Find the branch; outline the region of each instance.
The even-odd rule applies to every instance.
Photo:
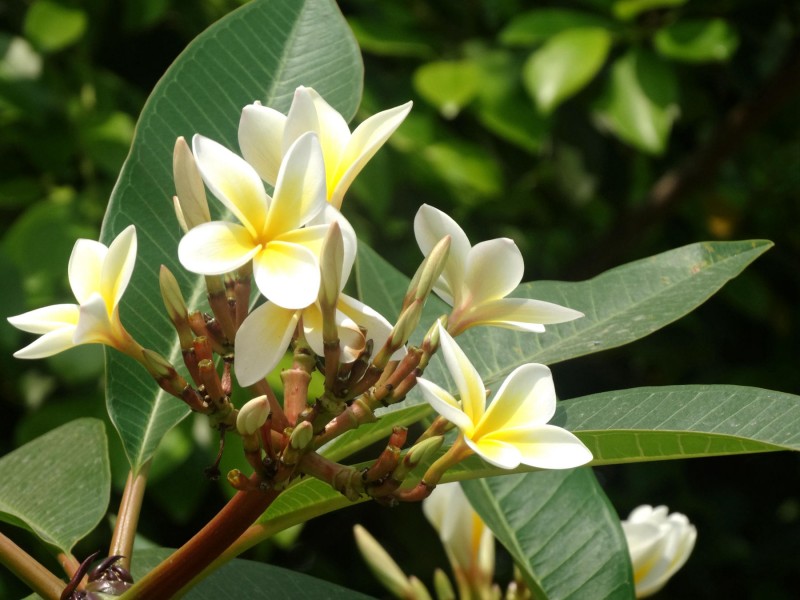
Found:
[[[128,476],[119,508],[109,551],[109,556],[118,555],[122,557],[118,562],[120,567],[129,570],[136,532],[149,470],[152,460],[147,461],[135,476],[132,470]]]
[[[7,537],[0,532],[0,562],[11,571],[35,592],[46,600],[59,600],[66,584]]]

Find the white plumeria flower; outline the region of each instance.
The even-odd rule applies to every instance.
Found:
[[[190,271],[205,275],[220,275],[236,270],[252,260],[254,281],[263,295],[278,306],[288,309],[303,308],[315,300],[319,289],[320,277],[318,257],[320,247],[328,226],[323,224],[308,224],[325,206],[324,166],[319,141],[313,133],[301,136],[288,148],[278,173],[273,198],[268,195],[258,174],[245,160],[216,142],[199,135],[193,137],[194,156],[203,179],[214,195],[234,214],[241,224],[219,221],[200,224],[191,229],[181,240],[178,250],[180,262]]]
[[[316,296],[314,301],[299,310],[286,309],[268,301],[251,312],[237,332],[235,342],[236,353],[235,370],[239,384],[246,386],[254,384],[273,370],[285,353],[301,317],[306,341],[318,356],[324,356],[323,329],[323,316]],[[364,348],[367,338],[372,339],[375,348],[382,348],[391,333],[392,326],[385,318],[368,306],[341,292],[337,300],[336,320],[342,352],[341,361],[352,362]],[[344,286],[355,262],[356,235],[350,224],[331,206],[323,214],[329,219],[336,219],[341,229],[344,245],[344,251],[340,291]],[[401,348],[392,358],[399,358],[406,352]],[[368,332],[366,338],[361,331],[362,327]]]
[[[622,524],[633,566],[636,598],[647,597],[658,592],[677,571],[685,564],[693,549],[697,534],[696,529],[683,514],[677,513],[668,514],[668,508],[662,505],[655,508],[649,505],[642,505],[633,510],[627,519]]]
[[[448,321],[448,330],[455,336],[472,326],[489,325],[530,332],[544,332],[544,324],[560,323],[583,317],[581,312],[545,301],[521,298],[506,298],[521,282],[524,271],[523,258],[516,244],[508,238],[499,238],[482,242],[472,246],[463,230],[452,218],[436,208],[423,204],[418,211],[414,223],[415,238],[425,257],[445,235],[451,235],[451,245],[446,265],[434,289],[439,296],[454,308]]]
[[[344,195],[354,179],[370,159],[404,120],[412,106],[411,102],[379,113],[365,120],[352,133],[342,115],[334,109],[312,88],[300,86],[296,91],[287,116],[257,102],[243,108],[239,129],[239,144],[244,157],[267,183],[275,185],[281,161],[297,138],[310,130],[319,136],[323,152],[327,182],[327,200],[337,209],[341,208]]]
[[[563,469],[577,467],[592,460],[592,453],[575,435],[564,429],[547,423],[554,415],[556,407],[556,396],[550,369],[544,365],[531,363],[520,366],[511,373],[502,384],[490,405],[486,408],[486,389],[477,371],[455,341],[442,326],[438,325],[441,345],[446,365],[459,391],[460,402],[444,389],[422,377],[417,380],[425,398],[438,413],[457,427],[469,449],[494,466],[505,469],[514,469],[521,464],[544,469]]]
[[[137,241],[135,226],[130,225],[108,247],[94,240],[80,239],[75,244],[69,261],[68,274],[70,285],[78,304],[60,304],[41,308],[7,319],[12,325],[24,331],[42,335],[38,339],[24,348],[14,353],[16,358],[31,359],[45,358],[81,344],[100,343],[125,351],[135,350],[138,346],[123,327],[119,319],[119,302],[130,280],[136,259]]]
[[[423,513],[436,530],[443,544],[460,587],[465,588],[466,594],[462,593],[462,597],[487,597],[486,593],[491,588],[495,561],[494,536],[471,506],[458,482],[439,484],[423,502]],[[469,590],[474,590],[476,594],[470,595]]]

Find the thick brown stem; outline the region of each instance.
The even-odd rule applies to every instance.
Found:
[[[59,600],[66,584],[57,577],[7,537],[0,533],[0,562],[10,570],[34,591],[46,600]]]
[[[135,536],[148,474],[151,461],[147,461],[136,475],[130,471],[120,504],[114,531],[109,550],[109,556],[118,555],[122,557],[118,563],[123,569],[129,570]]]
[[[238,492],[209,523],[185,544],[124,594],[125,600],[167,600],[173,597],[197,575],[217,558],[247,530],[270,505],[280,493],[276,489],[263,491]]]

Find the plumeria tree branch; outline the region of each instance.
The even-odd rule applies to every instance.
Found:
[[[6,536],[0,532],[0,562],[10,570],[35,592],[47,600],[59,600],[66,583],[62,581]]]

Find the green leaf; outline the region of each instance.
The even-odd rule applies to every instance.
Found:
[[[601,28],[610,30],[616,28],[615,22],[595,14],[577,10],[558,8],[542,8],[523,13],[513,18],[500,33],[499,38],[501,43],[511,46],[531,46],[542,42],[567,30],[581,28]]]
[[[661,54],[666,57],[685,62],[695,62],[724,61],[729,60],[738,47],[739,39],[737,33],[729,23],[722,19],[696,19],[679,21],[656,32],[653,40],[655,49]]]
[[[548,326],[544,334],[533,334],[497,328],[475,327],[458,337],[459,344],[474,364],[487,386],[492,387],[519,365],[531,362],[551,364],[626,344],[646,336],[683,316],[701,304],[771,246],[772,242],[755,240],[736,242],[707,242],[693,244],[615,268],[584,282],[541,281],[522,284],[513,295],[545,300],[582,311],[585,316],[572,322]],[[367,305],[387,307],[390,298],[402,298],[407,280],[374,252],[362,246],[359,250],[357,269],[360,297]],[[430,298],[415,339],[419,338],[446,306],[435,298]],[[426,369],[426,377],[438,381],[446,381],[447,375],[436,357]]]
[[[689,0],[619,0],[613,3],[612,11],[617,18],[624,21],[630,21],[642,13],[653,10],[675,7],[684,5]]]
[[[566,30],[550,38],[542,47],[531,54],[523,69],[522,75],[526,88],[535,101],[540,112],[548,114],[566,99],[574,95],[589,83],[604,64],[611,45],[611,35],[607,30],[600,28],[582,28]]]
[[[45,52],[52,52],[60,50],[78,41],[83,35],[86,29],[88,19],[85,11],[48,0],[36,0],[30,7],[25,17],[24,29],[26,37],[30,40],[41,50]]]
[[[106,435],[103,423],[97,419],[81,418],[59,427],[13,451],[0,459],[0,519],[30,530],[46,543],[54,545],[62,552],[69,553],[75,544],[93,530],[105,515],[109,503],[111,479]]]
[[[175,220],[170,200],[175,191],[172,179],[172,150],[177,136],[189,137],[197,131],[236,149],[238,121],[242,107],[256,100],[286,113],[297,85],[312,86],[348,119],[355,113],[361,94],[362,66],[357,46],[339,10],[331,0],[264,0],[251,3],[223,18],[192,42],[165,74],[149,98],[138,123],[131,151],[116,185],[103,226],[102,239],[107,244],[129,224],[136,224],[139,237],[139,255],[133,277],[121,304],[121,320],[139,342],[180,364],[179,348],[163,308],[158,285],[159,265],[166,264],[178,278],[190,308],[200,308],[205,291],[202,278],[186,274],[178,264],[176,251],[181,232]],[[107,399],[110,415],[121,436],[127,455],[136,470],[151,456],[164,433],[189,413],[181,402],[161,392],[144,371],[127,358],[107,352]],[[211,198],[212,210],[218,210],[220,204]]]
[[[633,49],[615,61],[611,70],[611,75],[601,96],[595,106],[597,116],[606,127],[622,140],[648,153],[661,154],[665,150],[673,122],[678,116],[677,96],[678,92],[676,76],[671,66],[648,51],[641,49]]]
[[[481,72],[479,67],[473,60],[461,60],[459,61],[440,61],[424,64],[415,71],[413,78],[413,84],[416,91],[420,96],[439,110],[445,118],[451,119],[458,115],[461,109],[472,101],[478,92],[481,82]]]
[[[193,600],[240,600],[244,598],[282,597],[303,600],[316,600],[322,598],[333,600],[368,600],[370,597],[325,581],[286,569],[252,561],[236,559],[210,574],[188,592],[187,597]],[[136,552],[133,568],[134,579],[138,580],[169,556],[174,551],[160,548]]]
[[[535,597],[567,599],[633,599],[633,576],[627,547],[618,516],[589,467],[564,471],[545,471],[468,481],[461,484],[473,507],[513,557]]]

